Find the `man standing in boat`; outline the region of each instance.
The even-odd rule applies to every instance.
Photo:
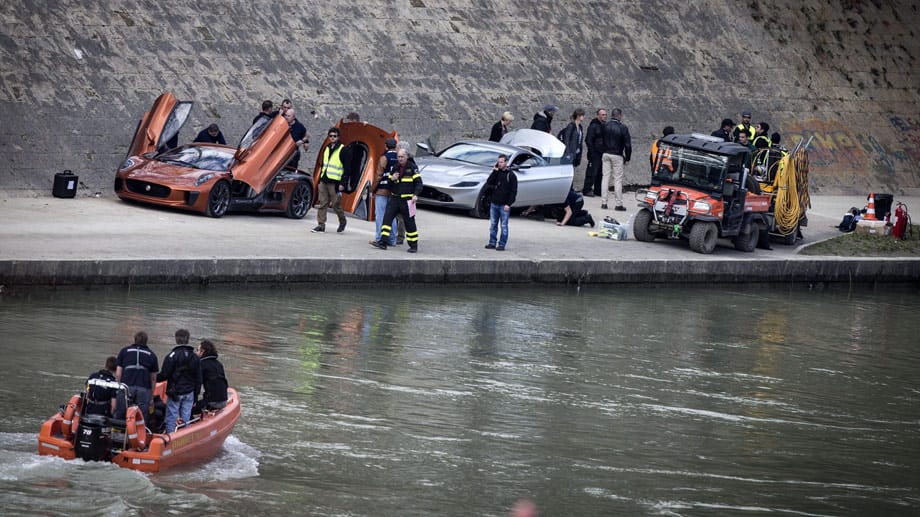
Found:
[[[155,353],[147,347],[148,335],[142,331],[135,334],[134,339],[134,344],[123,348],[117,356],[116,381],[124,384],[128,387],[127,402],[118,396],[116,412],[116,418],[124,419],[127,408],[127,403],[134,402],[145,416],[149,414],[150,405],[159,367],[158,359]]]
[[[166,381],[167,404],[166,419],[166,432],[171,433],[175,431],[177,426],[177,419],[181,418],[183,423],[188,423],[191,418],[192,409],[202,384],[202,378],[199,358],[192,347],[188,344],[189,338],[189,332],[185,329],[178,329],[175,334],[176,345],[163,362],[163,369],[157,377],[157,381]]]
[[[218,359],[218,353],[214,344],[208,340],[202,340],[198,349],[202,376],[203,395],[201,400],[196,403],[195,412],[201,412],[202,409],[215,410],[226,407],[228,398],[228,382],[225,375],[223,366]]]

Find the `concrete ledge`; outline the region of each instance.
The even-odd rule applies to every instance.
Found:
[[[32,286],[181,285],[269,283],[370,284],[385,282],[428,284],[561,284],[702,283],[807,283],[824,282],[863,283],[912,283],[920,287],[920,259],[904,258],[823,258],[815,259],[761,260],[524,260],[490,261],[470,259],[371,259],[365,260],[269,259],[252,259],[68,260],[0,260],[0,284],[6,288]]]

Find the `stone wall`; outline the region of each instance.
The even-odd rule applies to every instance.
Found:
[[[110,195],[114,171],[122,161],[138,120],[158,94],[168,89],[184,100],[198,101],[182,136],[186,141],[209,123],[218,122],[231,144],[238,140],[264,99],[290,98],[314,137],[351,111],[414,142],[433,134],[440,145],[459,138],[485,137],[500,113],[508,109],[516,115],[514,127],[529,127],[531,116],[549,101],[562,107],[560,119],[576,108],[621,107],[633,134],[634,158],[626,170],[631,184],[647,182],[646,152],[664,125],[674,125],[678,132],[712,132],[724,116],[738,119],[741,109],[752,108],[755,122],[767,120],[789,146],[801,137],[811,137],[811,190],[829,193],[880,191],[916,194],[920,181],[920,87],[916,74],[920,45],[917,37],[918,5],[911,1],[793,0],[726,2],[720,0],[574,1],[343,0],[336,2],[248,1],[232,0],[207,4],[129,0],[74,3],[8,0],[0,10],[0,192],[13,195],[49,192],[53,173],[70,168],[81,177],[80,195]]]

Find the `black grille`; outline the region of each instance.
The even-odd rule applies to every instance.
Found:
[[[171,189],[161,185],[138,180],[128,179],[126,182],[127,190],[134,193],[152,197],[165,198],[170,195]]]
[[[422,198],[430,199],[442,202],[451,202],[453,201],[452,197],[433,188],[425,186],[424,185],[420,195],[421,199]]]

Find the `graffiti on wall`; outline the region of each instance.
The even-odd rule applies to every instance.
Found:
[[[892,134],[882,135],[869,134],[838,121],[811,119],[791,124],[785,132],[784,140],[791,150],[800,140],[811,141],[809,148],[809,164],[817,172],[831,180],[845,184],[869,180],[873,176],[894,181],[916,178],[920,164],[920,123],[917,119],[892,116],[888,120],[892,130]]]
[[[906,153],[913,159],[915,163],[920,163],[920,115],[916,118],[911,117],[903,118],[896,116],[890,116],[889,121],[904,145]]]

